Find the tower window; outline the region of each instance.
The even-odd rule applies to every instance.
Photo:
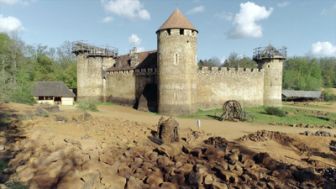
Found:
[[[184,29],[180,29],[180,35],[184,35]]]
[[[171,29],[169,29],[167,31],[169,36],[170,34],[171,36]]]
[[[175,53],[174,56],[174,65],[178,65],[179,61],[179,57],[177,53]]]

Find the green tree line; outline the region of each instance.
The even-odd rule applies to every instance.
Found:
[[[319,90],[322,88],[336,88],[336,57],[322,58],[314,58],[307,56],[302,57],[290,57],[284,62],[283,77],[283,89],[304,90]],[[257,63],[249,57],[244,56],[240,57],[235,53],[231,53],[229,57],[223,62],[222,62],[216,57],[199,61],[199,66],[206,66],[210,67],[214,66],[221,67],[227,67],[236,68],[240,67],[247,68],[257,68]]]
[[[71,42],[66,42],[61,46],[57,48],[50,48],[41,45],[35,46],[28,46],[18,39],[9,36],[5,34],[0,34],[0,102],[9,101],[24,103],[33,103],[34,101],[30,91],[34,81],[54,81],[64,81],[69,88],[76,88],[76,65],[75,58],[71,52]]]

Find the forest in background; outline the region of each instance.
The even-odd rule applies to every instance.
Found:
[[[336,88],[336,57],[320,58],[305,56],[303,57],[290,57],[284,62],[283,77],[283,89],[304,90],[319,90],[322,88]],[[212,58],[199,61],[199,65],[202,66],[232,67],[235,68],[241,67],[248,68],[257,68],[257,63],[249,57],[244,56],[242,57],[235,53],[231,53],[229,57],[222,63],[219,58]]]
[[[77,74],[75,57],[71,51],[71,42],[64,42],[59,48],[50,48],[42,45],[32,46],[27,44],[15,37],[10,37],[5,34],[0,34],[0,102],[8,102],[10,101],[22,103],[34,103],[34,99],[31,95],[31,87],[35,81],[63,81],[68,87],[72,89],[76,88]],[[322,88],[336,88],[336,57],[330,58],[315,58],[306,56],[304,57],[290,57],[284,62],[283,85],[283,89],[306,90],[319,90]],[[235,53],[231,53],[229,57],[222,63],[217,57],[198,61],[199,66],[234,67],[257,68],[256,63],[251,58],[244,56],[239,56]]]
[[[44,80],[49,81],[62,81],[70,88],[76,88],[76,65],[75,58],[71,52],[71,42],[66,42],[61,46],[57,48],[49,48],[46,46],[39,45],[35,46],[31,46],[14,37],[10,37],[5,34],[0,34],[0,102],[10,101],[30,104],[35,102],[31,94],[31,88],[34,81],[40,81]]]

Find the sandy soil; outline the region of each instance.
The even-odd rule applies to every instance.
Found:
[[[105,174],[106,170],[113,170],[114,161],[129,148],[154,148],[158,146],[149,139],[151,132],[157,129],[157,123],[161,116],[156,114],[145,112],[140,112],[128,107],[113,105],[103,105],[99,107],[99,112],[89,112],[93,116],[85,120],[79,120],[83,113],[72,107],[61,107],[61,112],[50,113],[48,117],[39,117],[35,116],[30,119],[26,119],[15,125],[16,129],[20,131],[20,138],[9,144],[10,139],[5,133],[1,134],[3,144],[6,152],[10,151],[14,154],[10,162],[14,172],[9,178],[28,184],[34,188],[47,188],[53,186],[60,188],[66,188],[70,186],[81,186],[89,183],[94,177],[91,169],[98,171],[100,178],[100,185],[92,188],[110,188],[114,185],[108,181],[112,178],[121,180],[122,185],[126,181],[119,177],[114,175]],[[180,136],[186,138],[192,138],[192,130],[201,133],[201,137],[192,139],[193,144],[197,145],[210,136],[221,136],[231,141],[235,141],[241,145],[255,152],[266,152],[277,161],[302,167],[313,167],[310,163],[301,160],[307,158],[319,162],[317,167],[336,167],[336,156],[328,147],[329,142],[336,139],[329,137],[302,136],[298,133],[305,131],[317,131],[317,128],[303,128],[254,124],[242,122],[220,122],[216,120],[207,119],[201,120],[201,128],[196,128],[196,119],[176,118],[180,125]],[[253,133],[259,130],[278,131],[284,133],[293,138],[298,142],[306,145],[317,152],[311,155],[303,154],[295,147],[290,145],[285,145],[273,140],[258,142],[246,140],[240,143],[237,139],[245,135]],[[50,182],[46,182],[41,174],[47,172],[49,164],[52,170],[56,169],[52,162],[47,161],[41,169],[36,165],[36,161],[42,162],[56,152],[62,153],[57,158],[66,159],[71,151],[74,158],[79,157],[81,163],[71,163],[71,170],[65,173],[61,172],[69,164],[63,163],[60,170],[51,172],[56,175],[63,174],[61,178],[74,178],[70,180],[61,179],[57,176],[50,176],[48,172]],[[1,113],[12,111],[16,114],[26,115],[35,111],[36,107],[18,104],[2,104],[0,108]],[[67,119],[67,121],[56,121],[56,115]],[[325,130],[335,135],[336,129]]]

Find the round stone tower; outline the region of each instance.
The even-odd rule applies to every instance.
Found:
[[[177,8],[157,31],[158,61],[158,111],[160,114],[171,115],[186,115],[195,112],[196,108],[195,101],[196,103],[197,63],[197,59],[196,55],[197,47],[197,36],[198,32],[189,20]]]
[[[283,67],[283,63],[286,58],[286,48],[278,49],[274,48],[274,47],[270,45],[263,48],[255,48],[253,58],[258,64],[259,69],[264,69],[264,89],[263,104],[266,106],[282,106],[282,87]]]

